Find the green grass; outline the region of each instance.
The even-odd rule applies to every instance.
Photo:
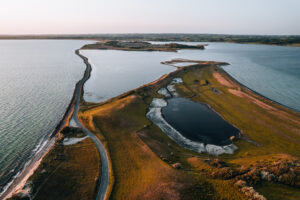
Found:
[[[300,136],[297,132],[300,128],[300,124],[297,124],[288,119],[294,119],[295,121],[299,121],[299,117],[294,115],[294,113],[289,114],[289,118],[284,119],[276,115],[276,113],[271,113],[267,111],[259,106],[244,99],[236,96],[228,92],[227,87],[222,86],[212,75],[212,68],[204,68],[201,73],[193,72],[189,72],[183,75],[183,77],[185,84],[177,88],[183,91],[181,94],[186,95],[188,89],[190,93],[196,93],[198,96],[192,98],[192,100],[207,103],[211,106],[223,117],[229,122],[237,127],[241,130],[251,139],[262,145],[258,147],[245,141],[240,141],[235,144],[240,147],[238,152],[232,156],[221,156],[224,158],[237,158],[244,157],[246,153],[251,156],[275,153],[285,153],[290,154],[299,158],[300,156]],[[208,86],[201,86],[194,84],[194,81],[201,78],[207,80],[212,84]],[[221,94],[216,94],[208,88],[213,87],[222,92]],[[183,86],[186,88],[182,90]]]
[[[298,130],[300,129],[300,119],[298,114],[285,108],[261,98],[247,90],[241,89],[246,93],[259,99],[265,103],[279,109],[274,112],[267,110],[244,98],[238,97],[228,92],[228,88],[218,82],[212,75],[216,68],[209,67],[200,69],[188,72],[183,75],[184,84],[178,86],[177,88],[180,94],[195,101],[208,103],[215,110],[226,120],[237,127],[252,140],[259,143],[261,146],[257,146],[244,140],[240,140],[234,143],[240,148],[234,155],[221,155],[220,157],[228,162],[232,166],[249,166],[257,161],[263,160],[268,161],[273,161],[280,158],[288,158],[295,157],[299,159],[300,155],[300,138]],[[269,183],[258,187],[258,191],[270,199],[295,199],[300,197],[300,192],[284,196],[278,193],[288,194],[297,189],[289,186],[278,185]],[[204,79],[209,81],[211,85],[207,86],[201,86],[194,84],[196,80]],[[210,89],[211,86],[222,92],[220,94],[213,93]],[[221,73],[223,77],[228,78],[224,72],[218,69],[218,73]],[[232,88],[237,89],[237,85],[234,83]],[[197,96],[192,97],[192,94],[197,94]],[[285,198],[273,198],[277,196]],[[223,188],[223,182],[221,188]],[[225,190],[223,193],[226,194]]]
[[[231,181],[221,180],[213,179],[209,179],[209,181],[213,186],[214,187],[216,192],[219,196],[219,199],[224,199],[222,200],[229,199],[227,200],[236,199],[241,199],[239,200],[245,199],[245,196],[239,192],[237,192],[237,189],[233,186],[233,182]]]
[[[269,200],[287,200],[285,199],[294,200],[299,200],[300,194],[300,189],[298,188],[289,187],[285,185],[279,184],[277,184],[265,182],[255,187],[256,191],[263,194]]]

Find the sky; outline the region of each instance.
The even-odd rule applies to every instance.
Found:
[[[0,35],[13,34],[86,34],[109,33],[204,33],[227,34],[293,35],[300,35],[300,0],[1,0],[0,13]]]

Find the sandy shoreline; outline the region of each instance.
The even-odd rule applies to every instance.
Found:
[[[76,83],[73,94],[72,98],[62,118],[54,130],[50,135],[50,139],[46,143],[31,159],[26,166],[22,169],[17,177],[5,186],[6,187],[2,193],[0,195],[0,200],[3,200],[11,197],[15,194],[21,191],[26,184],[27,180],[31,177],[40,164],[42,160],[52,148],[55,145],[56,141],[59,137],[60,132],[62,131],[64,127],[68,126],[70,120],[73,114],[75,102],[76,100],[76,91],[78,90],[79,84],[78,84],[82,79]],[[85,72],[83,77],[87,76],[86,72]],[[76,52],[78,51],[77,49]],[[85,71],[87,70],[86,68]]]
[[[50,136],[50,138],[32,158],[26,164],[24,168],[20,172],[15,179],[8,183],[4,191],[0,195],[0,200],[2,200],[10,198],[14,195],[22,191],[28,180],[34,173],[39,166],[43,159],[52,148],[55,144],[57,140],[60,136],[60,132],[62,131],[64,127],[68,126],[71,119],[73,118],[74,110],[78,111],[80,102],[83,101],[83,90],[84,90],[83,86],[85,82],[90,78],[91,67],[86,58],[80,54],[79,49],[75,51],[75,54],[82,58],[84,63],[86,66],[83,76],[76,84],[74,90],[72,98],[62,118]],[[106,189],[102,187],[105,191],[103,193],[106,199]],[[102,198],[102,193],[96,197],[98,198]],[[101,183],[100,186],[101,187]]]
[[[264,95],[259,93],[252,89],[248,87],[244,84],[239,81],[231,75],[222,67],[221,68],[219,68],[223,71],[222,72],[226,74],[230,79],[245,89],[249,91],[255,95],[272,103],[274,103],[281,107],[282,108],[284,108],[290,111],[294,112],[294,113],[299,115],[300,113],[300,111],[283,104],[269,98]]]
[[[15,194],[20,192],[26,184],[27,181],[34,172],[37,169],[45,155],[46,155],[56,142],[56,137],[52,137],[40,151],[29,161],[28,165],[24,167],[24,168],[16,178],[10,183],[9,184],[6,190],[2,193],[0,198],[2,199],[6,199],[11,197]]]

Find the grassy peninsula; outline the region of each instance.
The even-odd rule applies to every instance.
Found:
[[[285,199],[295,199],[299,197],[299,177],[300,171],[299,166],[300,138],[299,134],[300,124],[300,118],[299,114],[263,98],[240,85],[232,79],[216,65],[223,63],[205,62],[199,62],[199,64],[189,67],[180,68],[176,71],[165,76],[159,80],[150,84],[132,91],[101,104],[86,105],[82,106],[79,115],[82,122],[88,127],[93,127],[98,137],[105,142],[110,153],[113,170],[114,183],[110,199],[193,199],[197,198],[204,199],[248,199],[252,191],[248,191],[251,186],[267,198],[271,198],[273,189],[279,188],[286,194]],[[182,77],[185,83],[177,85],[177,90],[182,97],[189,98],[194,101],[207,103],[225,119],[243,131],[243,137],[233,142],[240,148],[234,155],[223,155],[216,159],[214,156],[192,152],[180,147],[169,138],[155,125],[146,118],[147,109],[153,97],[162,97],[156,93],[161,87],[166,86],[174,77]],[[274,176],[266,178],[260,175],[266,171]],[[206,80],[209,84],[200,84],[202,80]],[[210,88],[215,88],[219,93],[213,92]]]

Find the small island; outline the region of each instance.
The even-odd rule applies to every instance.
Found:
[[[159,44],[153,44],[148,42],[140,41],[119,41],[111,40],[113,41],[100,42],[96,42],[98,43],[84,45],[81,49],[87,50],[85,49],[115,50],[139,51],[162,51],[173,52],[177,52],[177,50],[186,49],[198,49],[202,50],[205,49],[205,45],[188,45],[175,43]]]

